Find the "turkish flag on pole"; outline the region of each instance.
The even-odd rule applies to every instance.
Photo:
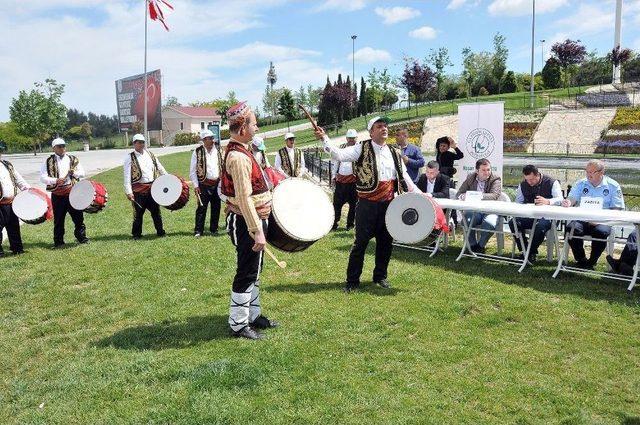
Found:
[[[161,3],[173,10],[173,8],[167,1],[163,0],[148,0],[149,14],[150,18],[155,21],[156,20],[160,21],[166,30],[169,31],[169,29],[164,20],[164,15],[160,6]]]

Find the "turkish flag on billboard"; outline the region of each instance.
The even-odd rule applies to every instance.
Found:
[[[129,77],[116,81],[116,91],[119,121],[121,130],[130,130],[136,121],[144,122],[144,74],[140,74],[135,76]],[[162,130],[161,101],[161,74],[160,70],[155,70],[147,73],[147,121],[149,130]]]

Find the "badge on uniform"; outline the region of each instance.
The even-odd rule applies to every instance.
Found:
[[[582,194],[587,194],[589,191],[590,190],[586,187],[584,187],[582,192],[584,193]]]
[[[604,189],[603,191],[603,195],[606,196],[608,196],[610,192],[609,189]]]

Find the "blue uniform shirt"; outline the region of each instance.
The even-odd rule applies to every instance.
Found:
[[[578,181],[572,188],[569,194],[569,198],[573,199],[578,203],[583,196],[586,197],[603,198],[603,209],[610,209],[615,208],[620,209],[624,209],[625,207],[622,191],[619,183],[605,175],[604,176],[600,184],[596,188],[585,178]]]

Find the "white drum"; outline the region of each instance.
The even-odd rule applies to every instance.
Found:
[[[385,219],[386,226],[388,231],[395,241],[405,244],[418,244],[424,241],[431,236],[438,237],[432,234],[436,219],[436,210],[432,201],[421,194],[417,193],[405,193],[398,196],[390,203],[386,212]]]
[[[176,210],[185,206],[189,199],[189,187],[187,182],[183,179],[175,175],[169,174],[165,174],[154,180],[151,189],[151,196],[159,205],[171,210]]]
[[[69,195],[69,200],[70,204],[74,209],[90,213],[96,213],[102,210],[106,205],[108,198],[108,194],[105,187],[100,183],[89,180],[83,180],[74,185]]]
[[[17,217],[24,222],[28,224],[40,224],[47,220],[52,218],[53,214],[51,202],[46,193],[38,189],[31,188],[17,194],[12,203],[12,208]]]
[[[306,179],[296,178],[287,178],[276,186],[273,191],[272,210],[268,228],[267,241],[276,248],[289,252],[303,251],[330,232],[334,221],[334,212],[332,202],[322,188]]]

